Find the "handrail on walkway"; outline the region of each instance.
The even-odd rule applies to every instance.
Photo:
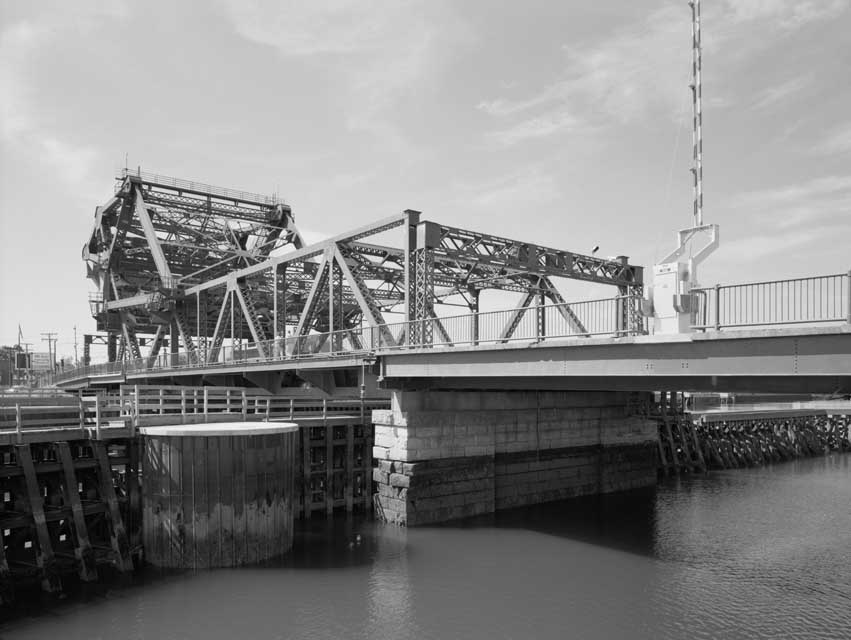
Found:
[[[813,323],[844,322],[851,324],[851,271],[845,273],[771,281],[736,284],[693,289],[698,301],[691,328],[704,330],[709,329],[720,330],[724,328],[788,325]]]
[[[337,358],[423,348],[471,346],[522,341],[543,341],[552,338],[638,335],[646,333],[646,319],[640,315],[641,296],[620,296],[613,298],[538,306],[401,322],[376,326],[365,325],[337,331],[287,337],[242,345],[226,346],[217,349],[203,343],[193,350],[67,369],[52,376],[52,383],[98,376],[121,376],[168,369],[173,370],[292,360]]]
[[[214,186],[204,183],[186,180],[143,171],[139,169],[121,168],[117,175],[119,179],[131,176],[162,186],[207,194],[229,200],[249,202],[256,204],[264,204],[268,205],[285,204],[284,200],[276,196],[269,196],[243,191]]]
[[[329,359],[362,355],[378,355],[395,351],[440,347],[471,347],[520,341],[540,342],[557,338],[605,336],[620,337],[647,334],[647,319],[641,314],[642,300],[641,296],[620,296],[613,298],[492,311],[371,326],[364,325],[348,329],[214,348],[203,338],[194,350],[67,369],[45,381],[54,383],[97,376],[121,376],[166,370],[225,367],[234,365],[312,359]],[[691,329],[704,331],[731,328],[838,322],[851,324],[851,274],[847,273],[772,281],[736,284],[693,289],[696,302]]]

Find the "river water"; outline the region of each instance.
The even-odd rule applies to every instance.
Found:
[[[41,606],[0,625],[0,637],[16,640],[58,638],[240,639],[281,638],[851,638],[851,455],[846,454],[752,469],[714,472],[708,475],[664,480],[653,490],[547,504],[431,528],[401,529],[362,521],[308,521],[298,530],[294,549],[287,561],[275,566],[171,575],[147,574],[121,586],[101,587],[95,593]]]

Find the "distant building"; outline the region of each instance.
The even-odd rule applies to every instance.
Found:
[[[16,350],[12,347],[2,346],[4,347],[0,347],[0,387],[7,387],[12,385],[13,381],[15,362],[15,358]]]

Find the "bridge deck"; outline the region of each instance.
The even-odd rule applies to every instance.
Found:
[[[684,390],[732,391],[741,390],[781,392],[787,391],[851,393],[851,325],[832,327],[749,330],[614,338],[550,339],[540,342],[448,348],[421,349],[381,354],[381,373],[388,386],[446,388],[511,388],[620,389],[653,390],[672,388]]]

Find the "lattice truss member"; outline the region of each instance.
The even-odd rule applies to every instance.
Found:
[[[140,358],[138,333],[153,335],[146,358],[154,358],[170,333],[173,346],[179,338],[188,357],[213,362],[221,359],[224,347],[239,348],[251,342],[258,356],[283,355],[283,349],[322,350],[403,344],[452,343],[438,309],[459,306],[478,312],[481,291],[498,290],[520,293],[521,300],[501,333],[508,340],[528,310],[549,300],[577,335],[587,334],[582,319],[565,304],[551,278],[571,278],[616,286],[621,295],[641,295],[642,269],[621,260],[607,260],[419,220],[419,212],[409,210],[305,247],[287,206],[273,199],[143,174],[123,174],[116,196],[96,211],[95,228],[84,252],[100,294],[92,306],[100,328],[115,336],[117,355]],[[621,321],[625,327],[640,321],[637,310],[624,304]],[[375,242],[400,233],[401,241],[395,246]]]
[[[170,337],[174,347],[179,340],[189,353],[197,350],[198,327],[207,325],[206,310],[185,304],[185,287],[261,262],[289,246],[297,248],[304,246],[289,206],[279,199],[150,174],[125,170],[118,179],[115,195],[96,210],[93,230],[83,249],[88,275],[99,291],[91,299],[92,311],[100,330],[108,332],[111,338],[110,357],[141,357],[139,334],[153,335],[148,356],[154,356]]]

